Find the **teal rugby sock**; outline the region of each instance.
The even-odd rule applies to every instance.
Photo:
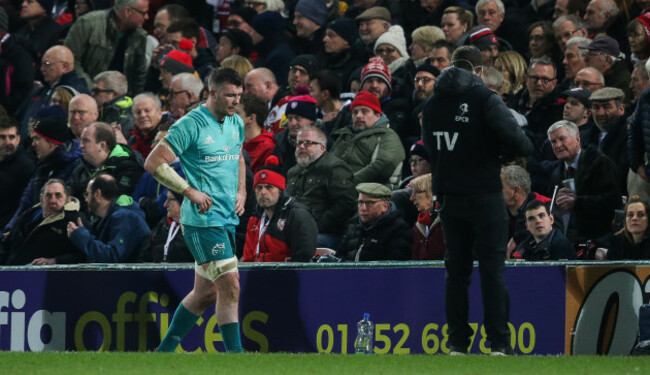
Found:
[[[222,335],[223,341],[227,352],[232,353],[243,353],[239,329],[239,322],[235,322],[231,323],[220,325],[220,331]]]
[[[181,341],[194,325],[200,316],[194,314],[185,308],[181,302],[175,312],[168,330],[164,338],[157,349],[158,352],[173,352],[177,348]]]

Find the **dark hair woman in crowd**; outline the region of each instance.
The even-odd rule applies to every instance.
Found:
[[[637,196],[633,196],[629,200],[625,207],[625,225],[623,229],[617,232],[608,251],[607,256],[608,260],[633,260],[650,259],[650,234],[648,222],[648,213],[650,213],[650,205],[646,202]]]

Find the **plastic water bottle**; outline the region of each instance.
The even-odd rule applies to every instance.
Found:
[[[357,323],[358,332],[355,341],[355,354],[374,354],[374,325],[369,319],[371,314],[367,313],[364,313],[363,319]]]

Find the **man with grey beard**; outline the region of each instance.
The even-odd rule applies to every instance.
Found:
[[[356,194],[354,187],[354,174],[343,160],[326,151],[327,136],[317,127],[307,125],[300,130],[297,136],[295,153],[297,164],[288,171],[287,180],[287,194],[309,208],[318,226],[319,235],[316,242],[319,247],[336,248],[344,231],[347,220],[353,216],[356,208],[355,204]]]

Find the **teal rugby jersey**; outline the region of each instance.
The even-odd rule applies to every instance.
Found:
[[[198,227],[207,227],[231,225],[237,225],[239,220],[234,210],[238,185],[240,151],[244,140],[244,126],[243,121],[238,115],[226,116],[223,123],[219,123],[210,111],[202,104],[184,116],[172,126],[165,138],[180,161],[190,186],[207,194],[212,198],[213,204],[209,211],[203,214],[199,214],[197,205],[184,198],[182,206],[180,223]]]

